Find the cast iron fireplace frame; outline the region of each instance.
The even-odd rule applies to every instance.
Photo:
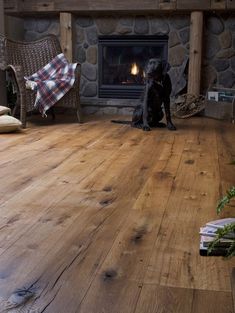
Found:
[[[103,48],[109,46],[113,47],[122,45],[123,46],[131,46],[132,44],[136,46],[158,46],[163,48],[163,54],[162,59],[167,62],[168,56],[168,35],[143,35],[145,36],[135,35],[122,36],[116,35],[109,36],[99,36],[98,41],[98,80],[99,98],[127,99],[139,99],[143,90],[143,86],[140,85],[130,86],[108,85],[102,84],[103,62]]]

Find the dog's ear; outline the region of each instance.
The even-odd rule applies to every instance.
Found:
[[[171,67],[169,63],[165,60],[162,60],[162,73],[164,77],[170,69]]]

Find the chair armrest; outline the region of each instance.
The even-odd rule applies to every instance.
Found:
[[[20,119],[22,123],[23,128],[27,127],[26,126],[26,107],[25,94],[26,90],[22,67],[18,65],[17,66],[13,65],[7,65],[4,70],[13,71],[17,86],[17,105],[21,104],[20,105]]]

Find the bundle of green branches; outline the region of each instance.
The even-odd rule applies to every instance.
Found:
[[[217,230],[217,235],[215,239],[210,245],[208,251],[208,255],[209,255],[220,241],[222,238],[226,237],[226,235],[233,233],[235,234],[235,223],[230,223],[232,224],[227,225],[222,228]],[[220,214],[224,208],[225,206],[229,204],[232,198],[235,198],[235,185],[228,190],[226,194],[219,202],[216,209],[218,214]],[[226,253],[226,257],[230,257],[235,256],[235,240],[234,238],[230,245],[227,249]]]

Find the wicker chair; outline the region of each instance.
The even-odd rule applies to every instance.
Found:
[[[0,70],[8,70],[14,73],[17,90],[17,103],[16,107],[20,110],[20,117],[23,127],[26,127],[26,120],[27,112],[31,112],[34,110],[35,92],[32,91],[25,88],[24,76],[29,76],[37,71],[53,59],[57,55],[61,52],[61,48],[57,38],[53,35],[49,35],[41,39],[31,42],[26,42],[14,41],[0,35]],[[80,64],[76,70],[76,79],[73,87],[62,99],[57,102],[55,106],[77,109],[76,110],[78,122],[81,122],[81,111],[79,95],[80,77]]]

